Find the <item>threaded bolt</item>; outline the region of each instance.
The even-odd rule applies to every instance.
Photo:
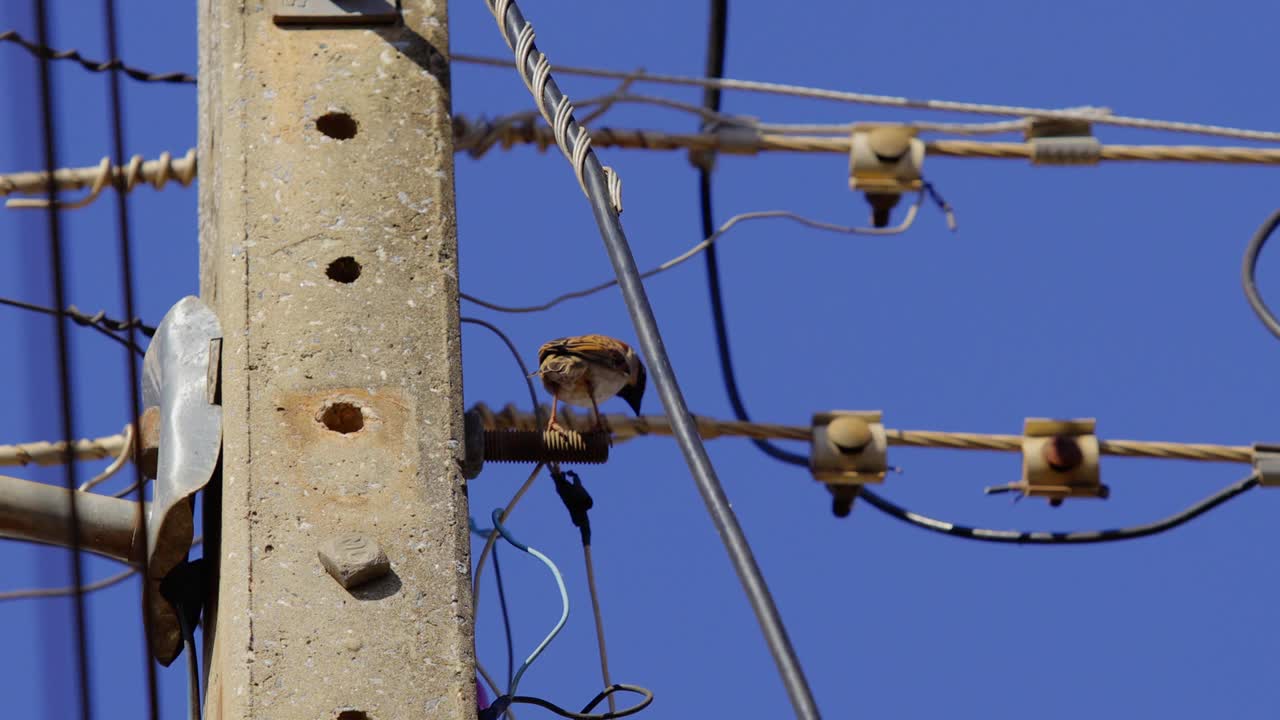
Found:
[[[492,462],[551,462],[581,464],[601,464],[607,462],[611,435],[606,431],[583,433],[572,431],[497,431],[485,430],[484,435],[484,460]]]

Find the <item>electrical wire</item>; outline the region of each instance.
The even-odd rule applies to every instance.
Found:
[[[964,539],[994,543],[1052,545],[1100,543],[1136,539],[1173,529],[1207,512],[1257,486],[1259,482],[1259,475],[1253,474],[1175,514],[1151,523],[1115,529],[1062,532],[1046,531],[995,530],[958,525],[912,512],[864,489],[862,496],[867,503],[893,517],[926,530]]]
[[[41,599],[70,596],[77,593],[86,594],[111,587],[133,576],[138,574],[139,570],[135,566],[114,575],[86,584],[77,589],[73,586],[50,588],[40,588],[0,591],[0,601],[24,600],[29,599]],[[198,536],[192,542],[192,548],[203,543],[203,536]]]
[[[117,178],[115,195],[122,301],[126,317],[135,318],[135,291],[132,258],[131,228],[128,196],[123,178]],[[160,720],[156,666],[151,656],[153,634],[152,619],[152,595],[145,583],[140,590],[140,607],[145,649],[143,659],[146,682],[146,703],[151,720]],[[113,156],[116,165],[123,165],[126,157],[124,138],[123,98],[120,79],[121,63],[117,62],[114,66],[107,68]],[[189,692],[194,696],[190,706],[195,720],[200,720],[200,703],[197,659],[195,655],[194,630],[187,622],[183,610],[179,608],[184,639],[188,646]],[[140,373],[135,353],[127,352],[125,358],[127,366],[126,378],[133,426],[139,427],[142,413]],[[103,7],[107,52],[114,60],[120,54],[116,0],[103,0]],[[149,537],[143,472],[140,464],[134,463],[134,488],[138,511],[138,534],[144,538]],[[129,348],[136,348],[134,324],[130,323],[124,330]],[[143,577],[150,577],[148,552],[141,553],[141,570]]]
[[[1242,270],[1242,285],[1247,300],[1255,313],[1266,328],[1276,337],[1280,339],[1280,323],[1261,297],[1256,284],[1256,267],[1263,247],[1280,224],[1280,209],[1269,216],[1251,238],[1245,252]]]
[[[493,571],[496,583],[496,591],[498,595],[505,636],[507,656],[507,676],[506,680],[509,687],[512,682],[514,665],[514,645],[509,613],[504,584],[500,568],[499,553],[496,545],[492,551],[493,563]]]
[[[533,41],[533,28],[512,0],[486,0],[508,45],[526,65],[519,70],[542,108],[554,108],[563,122],[561,138],[575,138],[574,148],[561,144],[588,197],[606,249],[618,279],[642,351],[696,485],[741,582],[798,716],[804,720],[819,718],[817,708],[773,598],[702,443],[679,386],[618,214],[619,187],[616,175],[611,178],[597,156],[584,144],[584,129],[573,120],[571,107],[549,72],[549,61]],[[525,74],[537,71],[539,82],[531,82]]]
[[[76,469],[71,444],[74,439],[74,405],[69,339],[64,314],[55,314],[54,321],[56,340],[59,411],[61,430],[65,443],[64,484],[67,491],[72,585],[76,589],[72,605],[80,711],[81,720],[91,720],[93,715],[90,664],[88,649],[88,624],[84,595],[79,590],[84,584],[81,529],[76,491]],[[49,57],[41,55],[37,64],[40,92],[40,113],[42,124],[44,165],[50,179],[58,165],[53,75]],[[60,214],[56,204],[58,189],[51,179],[47,189],[49,204],[47,215],[50,263],[53,282],[53,305],[57,308],[66,307],[66,283]],[[49,21],[44,0],[32,0],[36,22],[37,44],[48,47]]]
[[[0,305],[3,305],[53,316],[66,316],[82,327],[89,327],[132,350],[139,355],[145,355],[144,351],[131,341],[114,333],[131,327],[138,327],[146,336],[154,335],[154,328],[143,325],[137,319],[127,322],[116,321],[106,317],[102,311],[92,316],[85,314],[72,305],[61,311],[52,308],[0,296]]]
[[[504,508],[495,508],[491,514],[493,526],[503,539],[518,549],[540,560],[552,573],[559,591],[562,604],[561,615],[553,628],[520,665],[508,688],[508,696],[515,696],[520,681],[527,670],[559,633],[567,622],[570,608],[568,594],[561,572],[553,561],[535,548],[517,540],[503,524],[501,519],[505,514]]]
[[[735,417],[744,422],[750,421],[737,384],[729,340],[716,248],[713,243],[705,241],[704,258],[717,351],[723,380]],[[725,59],[726,14],[726,0],[711,0],[707,64],[707,76],[718,79],[723,76]],[[713,156],[708,156],[708,161],[698,166],[698,190],[702,236],[709,239],[715,235],[712,190]],[[781,461],[799,465],[807,465],[807,457],[778,447],[768,440],[752,438],[752,443],[768,456]],[[721,100],[719,88],[704,87],[704,106],[719,113]]]
[[[813,219],[785,210],[767,210],[743,212],[731,217],[712,232],[707,233],[702,240],[683,253],[639,275],[640,279],[647,279],[682,264],[701,253],[710,252],[717,242],[731,229],[740,223],[764,219],[784,219],[815,229],[850,235],[877,235],[900,234],[912,224],[925,197],[925,193],[920,193],[907,211],[902,223],[894,228],[873,228],[841,225]],[[464,293],[459,293],[462,299],[485,308],[499,312],[520,314],[545,311],[569,300],[587,297],[618,285],[618,280],[612,279],[590,287],[560,295],[541,304],[526,306],[504,306]]]
[[[542,408],[537,399],[537,394],[533,383],[531,374],[516,346],[506,334],[498,327],[484,320],[472,317],[460,317],[461,323],[472,324],[486,328],[497,336],[506,345],[516,362],[529,392],[531,404],[534,409],[534,414],[540,422],[544,421]]]
[[[508,607],[506,599],[504,582],[501,574],[498,549],[496,544],[492,549],[493,564],[496,588],[498,594],[504,631],[507,655],[507,666],[506,685],[510,686],[513,677],[514,667],[514,651],[513,638]],[[493,528],[487,529],[479,528],[473,517],[469,517],[470,532],[475,535],[484,538],[495,532]],[[503,693],[482,668],[477,660],[477,666],[497,695]]]
[[[497,530],[477,531],[473,521],[471,530],[487,537],[486,549],[492,547],[494,571],[504,630],[507,654],[507,683],[509,687],[513,678],[514,656],[513,636],[503,580],[501,574],[497,548],[491,544]],[[498,327],[484,320],[471,317],[460,317],[461,323],[478,325],[487,329],[497,336],[506,346],[515,360],[528,389],[535,416],[540,425],[543,421],[543,415],[529,371],[513,341]],[[536,470],[513,500],[510,509],[527,490],[536,474]],[[479,588],[478,579],[482,566],[478,561],[477,566],[475,588]],[[486,677],[496,695],[502,693],[487,676]],[[514,714],[506,711],[510,720],[515,720]],[[478,607],[478,595],[474,601],[474,607]]]
[[[480,595],[480,581],[487,558],[499,534],[495,530],[489,532],[486,542],[477,561],[473,581],[472,593],[473,601],[473,618],[478,611]],[[504,510],[503,519],[507,519],[513,511],[520,500],[528,491],[545,465],[540,462],[534,469],[509,502]]]
[[[836,90],[779,83],[721,78],[693,77],[646,73],[635,73],[599,68],[557,65],[556,73],[594,77],[619,79],[634,76],[636,82],[655,83],[763,93],[877,106],[988,115],[1073,120],[1083,120],[1102,125],[1272,142],[1280,142],[1280,132],[1255,130],[1197,123],[1174,121],[1066,110],[930,99],[920,99]],[[451,61],[493,67],[512,68],[512,62],[504,59],[454,52],[450,54]]]
[[[192,75],[176,72],[159,74],[146,71],[125,65],[118,59],[103,61],[90,60],[81,57],[77,50],[55,50],[41,43],[32,43],[13,30],[0,31],[0,41],[6,41],[19,45],[38,58],[50,60],[71,60],[78,63],[87,70],[94,72],[102,72],[116,70],[123,72],[133,79],[144,82],[179,84],[196,84],[196,78]]]
[[[100,473],[84,483],[77,489],[81,492],[86,492],[115,475],[132,455],[133,448],[134,428],[133,424],[127,424],[124,429],[124,441],[117,457]]]
[[[605,688],[613,685],[610,675],[602,612],[596,582],[591,546],[589,542],[583,544],[583,551],[587,582],[592,606],[593,617],[597,636],[601,675]],[[616,702],[612,693],[608,695],[609,711],[616,716],[617,711]]]
[[[557,494],[569,513],[572,524],[579,529],[586,571],[586,575],[598,644],[598,653],[603,684],[606,688],[613,685],[610,675],[602,612],[595,575],[591,546],[592,534],[589,512],[594,505],[594,501],[575,471],[561,471],[557,464],[551,464],[551,474]],[[608,700],[610,713],[616,712],[616,701],[610,693]]]
[[[574,713],[545,700],[536,697],[518,696],[507,699],[512,703],[532,704],[548,710],[562,717],[574,720],[609,720],[633,715],[647,708],[654,698],[652,691],[639,686],[622,684],[614,684],[599,694],[588,703],[581,712]],[[635,705],[624,710],[598,714],[589,714],[589,711],[607,697],[612,697],[615,693],[621,691],[636,693],[642,696],[642,700]]]

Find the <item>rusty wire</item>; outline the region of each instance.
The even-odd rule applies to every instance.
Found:
[[[1100,440],[1100,453],[1104,455],[1213,462],[1253,463],[1254,451],[1251,446],[1124,440]],[[886,429],[888,445],[965,450],[1020,452],[1025,438],[1021,435]],[[810,441],[812,431],[809,426],[788,425],[720,420],[703,416],[695,416],[698,431],[703,438],[738,437],[762,439]],[[616,444],[646,435],[669,436],[672,432],[665,416],[630,417],[622,414],[610,414],[605,417]],[[482,418],[485,429],[504,430],[537,430],[538,424],[533,416],[510,405],[496,412],[480,402],[470,409]],[[562,408],[556,419],[565,429],[583,431],[593,425],[589,415]]]

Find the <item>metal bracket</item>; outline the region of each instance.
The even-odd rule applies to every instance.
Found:
[[[1032,165],[1095,165],[1101,160],[1102,144],[1093,136],[1091,122],[1083,119],[1048,118],[1034,118],[1024,131],[1024,137],[1032,146]]]
[[[222,444],[222,407],[210,403],[210,377],[216,378],[218,355],[210,353],[221,333],[216,315],[196,297],[188,296],[172,307],[159,325],[144,358],[142,395],[145,409],[159,408],[159,441],[156,477],[148,525],[148,590],[151,594],[152,652],[161,664],[168,666],[182,649],[182,638],[179,613],[160,593],[160,581],[187,559],[193,537],[192,496],[210,482]]]
[[[887,437],[882,421],[882,413],[878,411],[832,411],[813,414],[812,423],[810,468],[814,478],[829,485],[844,486],[883,482],[888,469],[887,458]]]
[[[1051,506],[1059,506],[1066,497],[1107,498],[1110,489],[1100,483],[1099,458],[1099,443],[1096,434],[1096,419],[1060,420],[1028,418],[1024,425],[1025,438],[1022,444],[1023,474],[1021,482],[1011,487],[1026,496],[1047,497]]]
[[[890,212],[900,199],[902,193],[922,190],[922,168],[925,156],[925,144],[916,137],[917,129],[904,125],[858,125],[852,134],[850,148],[849,185],[852,190],[863,192],[872,208],[872,226],[879,228],[888,227]]]
[[[1254,467],[1259,479],[1260,487],[1280,487],[1280,445],[1256,443],[1254,447]]]
[[[274,0],[272,11],[274,22],[278,25],[294,24],[357,25],[390,24],[397,21],[398,14],[394,5],[388,0]]]

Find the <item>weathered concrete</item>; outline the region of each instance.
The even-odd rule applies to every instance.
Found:
[[[445,3],[403,0],[405,26],[278,28],[266,3],[247,0],[201,0],[200,51],[201,291],[219,316],[224,333],[222,398],[226,421],[219,538],[207,551],[220,562],[207,717],[317,720],[475,717],[466,504],[459,467],[463,441],[450,109]],[[345,532],[359,532],[378,542],[390,561],[391,573],[350,591],[326,574],[316,554],[321,543]]]

